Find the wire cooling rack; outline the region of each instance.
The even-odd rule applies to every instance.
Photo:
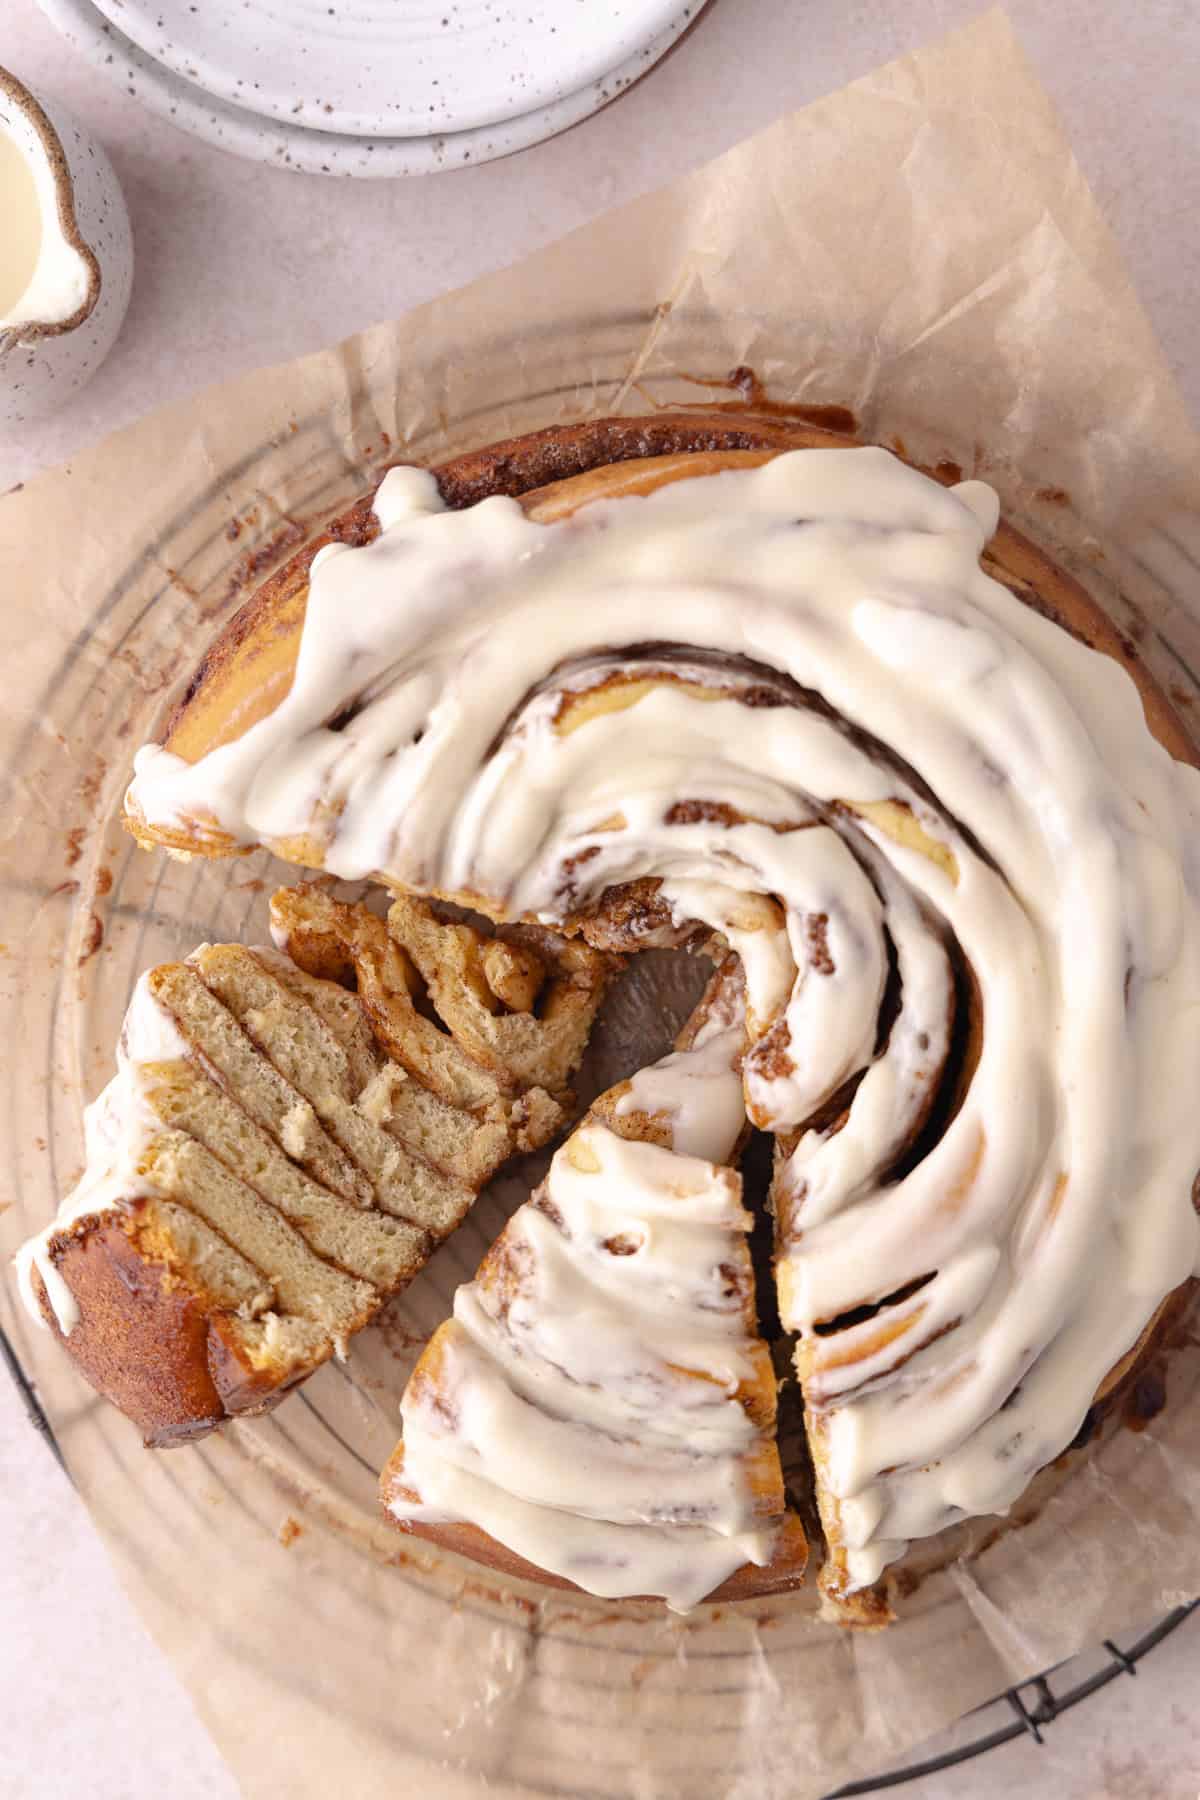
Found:
[[[1081,1655],[1006,1692],[968,1716],[963,1727],[977,1726],[960,1745],[897,1769],[840,1787],[826,1800],[841,1800],[882,1792],[969,1761],[1027,1734],[1041,1746],[1047,1728],[1065,1713],[1122,1676],[1136,1676],[1141,1661],[1200,1607],[1200,1600],[1176,1608],[1124,1648],[1108,1639],[1101,1648]]]
[[[1200,1607],[1199,1600],[1178,1607],[1125,1647],[1106,1639],[1100,1651],[1083,1654],[1007,1691],[968,1717],[979,1726],[978,1734],[937,1755],[838,1788],[827,1800],[847,1800],[896,1788],[908,1782],[962,1764],[1027,1734],[1040,1746],[1047,1728],[1065,1713],[1124,1675],[1137,1676],[1139,1663]],[[65,1472],[63,1455],[34,1388],[5,1333],[0,1326],[0,1358],[19,1393],[30,1422]]]

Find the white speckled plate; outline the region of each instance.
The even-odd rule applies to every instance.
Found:
[[[364,178],[411,176],[503,157],[547,139],[594,113],[634,83],[660,59],[702,10],[706,0],[677,0],[666,28],[620,66],[562,99],[494,126],[414,137],[351,136],[272,118],[220,100],[166,67],[124,35],[90,0],[37,0],[43,12],[77,50],[147,108],[213,146],[253,160],[308,173]],[[562,0],[562,4],[580,4],[583,0]]]
[[[418,137],[497,125],[549,106],[604,78],[666,30],[680,11],[679,0],[400,0],[203,0],[95,0],[99,10],[135,44],[169,69],[218,98],[271,117],[341,134],[371,137]]]

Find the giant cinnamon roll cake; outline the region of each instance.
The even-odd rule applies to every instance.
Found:
[[[801,1389],[825,1545],[824,1593],[847,1617],[872,1617],[882,1575],[910,1544],[970,1515],[1003,1512],[1078,1433],[1091,1405],[1144,1355],[1197,1269],[1200,1118],[1189,1077],[1200,1068],[1200,778],[1186,733],[1135,652],[1077,583],[999,519],[996,495],[978,480],[947,487],[886,451],[769,418],[715,412],[560,427],[428,470],[400,466],[247,603],[208,655],[158,743],[139,752],[126,817],[143,844],[214,856],[264,844],[293,863],[562,932],[607,953],[691,942],[735,961],[743,999],[708,1087],[671,1060],[632,1077],[651,1141],[631,1140],[620,1096],[596,1106],[467,1289],[417,1369],[404,1404],[405,1444],[384,1485],[392,1516],[468,1550],[607,1594],[660,1592],[685,1605],[744,1565],[769,1569],[781,1521],[762,1448],[770,1413],[745,1374],[756,1341],[730,1157],[746,1123],[775,1135],[774,1282]]]

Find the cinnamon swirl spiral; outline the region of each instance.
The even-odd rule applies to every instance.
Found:
[[[1097,1392],[1196,1268],[1200,1228],[1191,1200],[1200,1129],[1189,1078],[1200,1066],[1200,781],[1188,739],[1150,676],[1086,593],[998,519],[995,493],[976,480],[947,488],[890,454],[768,421],[700,415],[563,428],[430,471],[394,468],[374,495],[249,604],[208,659],[161,744],[139,752],[127,818],[142,841],[209,854],[261,843],[304,865],[460,902],[499,919],[538,919],[620,952],[701,935],[740,958],[746,997],[740,1092],[747,1120],[776,1136],[775,1280],[803,1391],[835,1601],[872,1585],[908,1544],[968,1515],[1002,1511],[1073,1438]],[[659,1112],[679,1104],[668,1080],[645,1074]],[[538,1466],[539,1503],[555,1506],[554,1472]],[[564,1467],[559,1510],[579,1512]]]

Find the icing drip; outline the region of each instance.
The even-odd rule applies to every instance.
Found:
[[[415,1497],[391,1500],[400,1519],[469,1522],[540,1566],[604,1596],[661,1595],[680,1611],[694,1605],[743,1564],[769,1562],[776,1525],[766,1517],[768,1481],[753,1479],[766,1445],[737,1395],[762,1377],[749,1338],[751,1274],[743,1236],[752,1222],[741,1206],[739,1177],[687,1148],[701,1140],[715,1155],[730,1155],[745,1123],[735,1062],[745,1037],[740,1021],[716,1018],[697,1044],[640,1073],[618,1111],[653,1112],[670,1134],[671,1147],[622,1138],[597,1121],[586,1122],[557,1153],[543,1189],[516,1214],[475,1281],[457,1290],[453,1318],[434,1339],[430,1374],[419,1368],[404,1397],[404,1486]]]
[[[75,1188],[65,1196],[51,1224],[20,1247],[15,1258],[19,1286],[26,1308],[39,1325],[45,1325],[33,1278],[36,1269],[61,1334],[68,1337],[80,1320],[74,1295],[55,1267],[50,1251],[51,1240],[84,1218],[113,1210],[150,1191],[139,1166],[149,1142],[163,1131],[161,1122],[146,1100],[146,1067],[187,1057],[190,1047],[171,1015],[150,992],[146,975],[137,982],[126,1014],[117,1053],[117,1073],[84,1113],[85,1171]]]
[[[1019,602],[979,567],[998,505],[979,482],[945,490],[879,450],[800,451],[745,469],[590,506],[558,525],[537,525],[505,498],[445,514],[429,475],[392,471],[376,501],[383,534],[368,547],[325,551],[315,572],[292,692],[271,715],[192,766],[154,746],[140,751],[129,804],[155,826],[227,832],[239,842],[308,840],[329,872],[478,897],[493,911],[561,920],[620,883],[655,876],[674,915],[716,927],[745,961],[751,1041],[742,1073],[750,1116],[784,1136],[777,1271],[782,1321],[799,1336],[798,1365],[852,1583],[869,1582],[908,1541],[970,1513],[1001,1511],[1074,1436],[1099,1384],[1198,1260],[1200,1225],[1190,1199],[1200,1146],[1190,1075],[1200,1063],[1200,777],[1155,742],[1128,674]],[[639,1078],[643,1097],[663,1106],[662,1071]],[[678,1100],[685,1134],[707,1108]],[[970,1073],[964,1092],[950,1094],[955,1059]]]
[[[733,983],[724,980],[708,998],[706,1016],[688,1049],[671,1052],[658,1062],[636,1072],[624,1094],[614,1104],[618,1119],[638,1113],[653,1117],[667,1129],[672,1150],[715,1163],[729,1162],[746,1125],[746,1108],[740,1070],[746,1035],[745,1011],[741,993]]]

